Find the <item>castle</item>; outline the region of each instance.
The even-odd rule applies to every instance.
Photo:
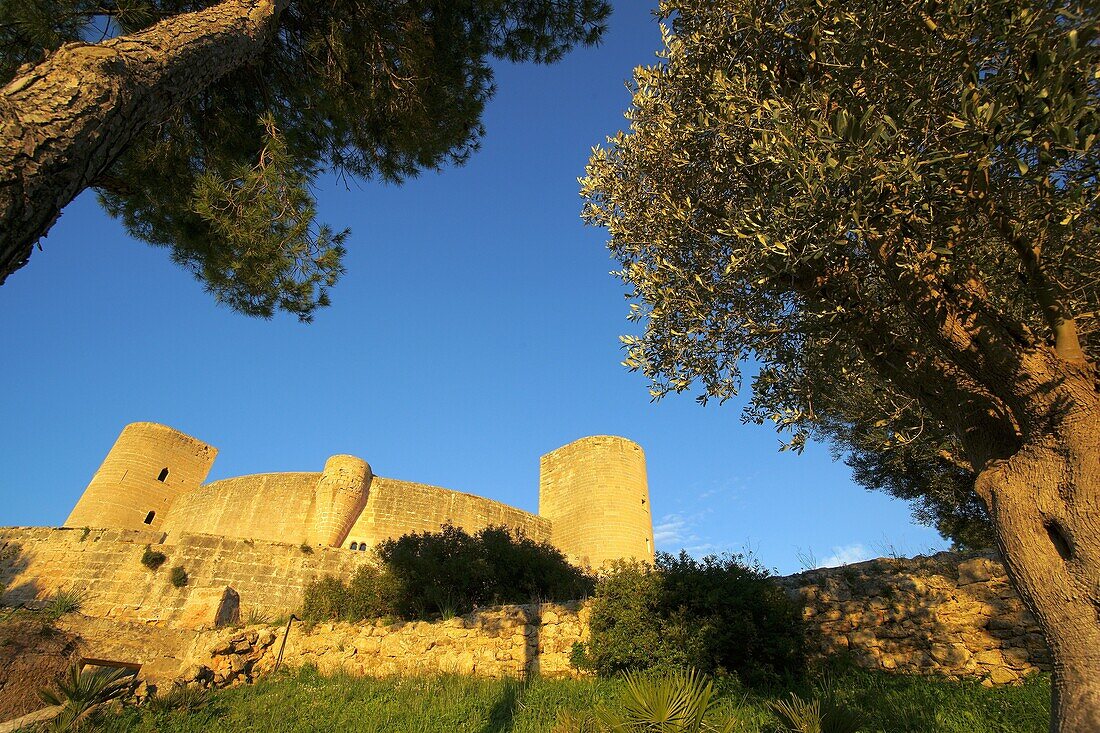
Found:
[[[653,560],[654,548],[644,454],[637,444],[616,436],[583,437],[541,457],[538,516],[473,494],[374,475],[369,463],[350,455],[332,455],[320,472],[267,473],[236,477],[204,484],[218,451],[200,440],[160,424],[142,422],[126,425],[64,524],[68,527],[162,532],[166,545],[184,535],[209,535],[246,540],[365,550],[384,540],[416,532],[437,531],[446,523],[471,532],[494,525],[521,531],[528,537],[553,544],[575,563],[596,568],[616,559]]]

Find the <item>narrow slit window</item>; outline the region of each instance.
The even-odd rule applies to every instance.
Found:
[[[157,481],[164,482],[169,474],[169,469],[166,467],[161,470],[158,476]]]
[[[149,511],[146,516],[144,520],[145,524],[149,525],[153,522],[155,515],[155,511]]]

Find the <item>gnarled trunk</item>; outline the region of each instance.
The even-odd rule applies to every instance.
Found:
[[[64,206],[99,177],[142,130],[167,118],[179,103],[199,92],[214,81],[258,55],[274,31],[278,17],[289,0],[226,0],[210,8],[169,18],[137,33],[97,44],[69,43],[36,66],[26,69],[0,91],[0,282],[28,261],[35,243],[48,231]]]
[[[1053,657],[1052,733],[1092,733],[1100,730],[1100,413],[1091,380],[1083,381],[1079,393],[1083,400],[1051,405],[1058,417],[1055,428],[1038,440],[1030,442],[1009,459],[992,462],[978,477],[976,489],[988,505],[1009,574],[1019,594],[1040,623]]]

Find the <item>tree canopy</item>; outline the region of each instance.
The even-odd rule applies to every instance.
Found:
[[[94,183],[106,211],[122,220],[133,237],[170,248],[174,260],[201,280],[218,301],[247,314],[269,317],[279,308],[308,321],[317,307],[328,304],[328,291],[342,272],[341,259],[347,234],[317,221],[311,185],[321,173],[398,182],[422,171],[462,163],[477,149],[483,133],[481,114],[493,91],[492,59],[552,63],[577,44],[592,44],[600,38],[611,8],[604,0],[294,0],[281,3],[277,29],[261,56],[221,77],[175,110],[166,121],[143,130]],[[4,82],[68,42],[92,42],[145,29],[166,18],[212,6],[215,2],[170,0],[0,0],[0,79]]]
[[[659,11],[667,22],[662,63],[635,71],[629,129],[595,150],[582,183],[586,221],[607,228],[632,299],[631,318],[645,325],[642,333],[625,337],[626,364],[650,377],[654,396],[700,388],[700,399],[728,399],[741,388],[744,361],[759,360],[745,420],[776,423],[797,450],[809,436],[825,439],[848,456],[859,482],[916,501],[918,515],[959,540],[980,545],[990,538],[986,509],[974,492],[974,479],[989,459],[1011,455],[1031,428],[1009,391],[1011,351],[1047,344],[1069,362],[1096,359],[1100,261],[1097,255],[1100,67],[1095,6],[1074,0],[887,0],[769,2],[765,0],[667,0]]]

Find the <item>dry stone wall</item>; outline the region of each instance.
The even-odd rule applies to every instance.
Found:
[[[286,643],[282,663],[292,668],[310,664],[324,673],[344,672],[355,676],[405,676],[429,674],[460,674],[493,677],[522,677],[532,675],[555,677],[576,677],[582,674],[568,663],[573,644],[587,640],[589,609],[579,604],[532,604],[497,608],[437,622],[394,622],[334,623],[293,627]],[[204,641],[174,681],[179,683],[219,687],[246,682],[273,670],[284,630],[267,627],[226,630],[204,636]]]
[[[803,614],[810,651],[818,656],[846,652],[861,666],[908,673],[939,673],[954,677],[979,677],[993,684],[1013,682],[1033,672],[1050,668],[1049,653],[1035,621],[1011,587],[1002,564],[991,555],[944,553],[906,560],[884,558],[838,568],[816,570],[780,579],[785,586],[804,603]]]

